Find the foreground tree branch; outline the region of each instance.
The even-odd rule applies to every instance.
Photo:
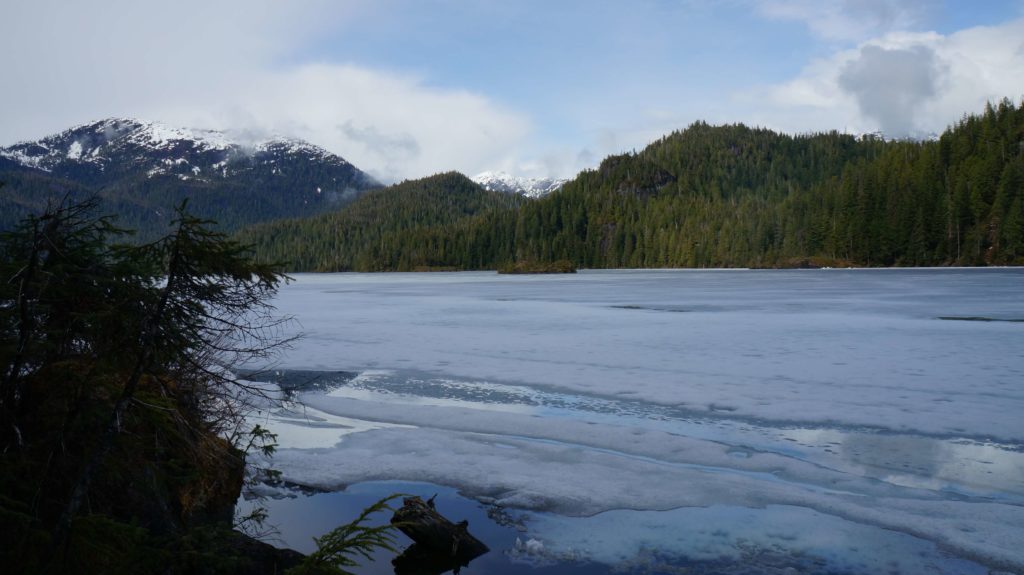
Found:
[[[127,373],[98,445],[83,465],[55,527],[52,540],[56,549],[66,544],[73,520],[86,499],[92,482],[112,451],[118,436],[122,431],[125,414],[135,403],[135,397],[143,378],[170,380],[175,384],[162,387],[179,410],[215,420],[219,415],[202,413],[204,406],[212,405],[207,396],[229,397],[231,393],[225,389],[234,384],[229,369],[238,362],[253,357],[263,357],[283,345],[284,341],[271,338],[283,324],[270,314],[269,300],[285,277],[272,266],[251,263],[246,248],[209,229],[211,223],[188,215],[184,202],[179,209],[174,233],[146,246],[116,248],[109,255],[113,265],[133,272],[128,279],[139,283],[138,295],[142,317],[131,323],[140,326],[136,338],[119,351]],[[229,423],[241,425],[240,417]]]

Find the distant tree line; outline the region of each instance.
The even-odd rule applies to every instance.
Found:
[[[965,116],[935,141],[893,141],[832,133],[792,136],[739,125],[717,126],[697,123],[654,142],[640,152],[612,156],[547,197],[532,202],[485,192],[460,174],[444,174],[370,193],[340,211],[315,217],[274,222],[247,229],[242,236],[264,260],[289,262],[289,269],[302,271],[453,269],[492,269],[517,261],[567,261],[584,268],[653,267],[768,267],[802,265],[894,266],[1024,264],[1024,106],[1005,100],[987,106],[982,114]]]

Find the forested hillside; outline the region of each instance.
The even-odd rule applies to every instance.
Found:
[[[366,193],[345,209],[311,218],[295,218],[250,227],[239,234],[242,240],[253,245],[260,257],[267,261],[286,262],[289,269],[308,271],[373,271],[447,268],[484,268],[492,265],[494,249],[492,243],[501,244],[510,250],[513,240],[511,233],[517,207],[527,200],[517,195],[487,191],[461,174],[449,172]],[[485,220],[489,225],[493,217],[501,222],[501,226],[481,225]],[[455,244],[452,238],[473,239]]]
[[[454,173],[381,190],[336,213],[311,219],[272,223],[248,230],[243,239],[256,242],[261,258],[286,261],[292,270],[407,270],[422,267],[470,269],[494,268],[510,261],[549,261],[567,259],[582,267],[764,267],[806,265],[886,266],[1023,264],[1024,256],[1024,108],[1005,100],[977,115],[965,116],[934,142],[892,141],[834,133],[794,136],[738,125],[714,127],[700,122],[656,141],[640,152],[609,157],[595,170],[586,171],[552,195],[525,203],[486,194]]]

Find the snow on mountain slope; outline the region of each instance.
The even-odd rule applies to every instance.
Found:
[[[269,166],[271,175],[283,174],[286,161],[314,162],[323,168],[350,172],[353,180],[365,184],[376,184],[371,178],[340,157],[322,148],[298,139],[275,137],[252,142],[243,142],[222,131],[183,128],[134,119],[112,118],[77,126],[36,141],[20,143],[0,149],[0,156],[26,167],[42,170],[58,176],[96,183],[142,173],[148,178],[163,175],[175,176],[182,180],[194,179],[207,181]]]
[[[194,214],[218,222],[226,231],[273,219],[311,216],[341,207],[381,184],[338,155],[300,139],[275,137],[256,140],[243,134],[173,127],[164,124],[133,119],[113,118],[76,126],[38,140],[0,148],[0,181],[7,183],[0,201],[0,230],[8,228],[21,217],[74,189],[78,195],[93,194],[105,200],[105,209],[127,227],[137,230],[140,238],[157,238],[166,230],[168,215],[187,198]]]
[[[516,176],[503,172],[484,171],[470,179],[490,191],[519,194],[533,198],[538,198],[560,189],[569,179],[536,178],[527,178]]]

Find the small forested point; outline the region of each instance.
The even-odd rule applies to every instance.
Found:
[[[742,125],[711,126],[701,121],[658,140],[641,151],[608,157],[595,169],[582,172],[560,190],[535,201],[493,194],[458,174],[444,174],[369,193],[341,211],[316,217],[268,223],[245,230],[239,237],[254,244],[258,258],[285,262],[290,271],[413,271],[419,269],[495,270],[508,262],[552,262],[566,259],[578,268],[629,268],[923,266],[1024,265],[1024,105],[1004,100],[958,121],[934,141],[891,141],[871,136],[857,137],[836,132],[792,136]]]
[[[274,265],[253,263],[246,247],[209,228],[211,223],[191,216],[181,204],[172,234],[146,245],[125,245],[126,232],[100,213],[98,199],[65,199],[0,236],[0,368],[0,536],[5,541],[0,558],[14,572],[257,572],[265,566],[294,564],[297,558],[232,531],[233,509],[245,477],[245,449],[261,447],[244,420],[246,398],[255,392],[233,378],[229,369],[240,361],[272,354],[290,341],[282,330],[288,319],[276,317],[268,301],[285,278]]]
[[[566,259],[550,262],[526,261],[509,262],[497,268],[498,274],[555,274],[576,273],[576,269],[572,262]]]

